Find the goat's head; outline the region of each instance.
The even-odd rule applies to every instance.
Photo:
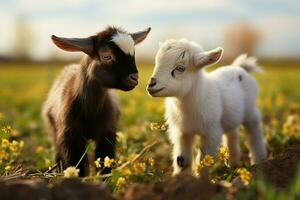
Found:
[[[161,44],[159,49],[156,55],[155,62],[155,66],[154,71],[148,85],[147,89],[150,95],[154,97],[163,97],[172,96],[181,97],[185,95],[189,91],[192,86],[193,82],[200,77],[198,71],[206,66],[213,64],[219,61],[222,55],[223,49],[219,47],[214,49],[210,51],[204,51],[201,46],[193,42],[182,39],[178,40],[170,39]]]
[[[52,37],[53,42],[60,48],[67,51],[81,51],[87,54],[83,64],[86,68],[86,71],[89,78],[97,80],[104,86],[110,88],[117,88],[125,91],[132,90],[138,83],[138,72],[135,60],[135,51],[134,46],[144,40],[147,36],[151,29],[151,28],[146,29],[146,30],[134,33],[127,33],[119,28],[109,27],[107,29],[95,35],[85,38],[64,38],[53,36]]]

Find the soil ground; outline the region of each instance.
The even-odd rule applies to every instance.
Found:
[[[196,178],[185,173],[175,177],[171,177],[162,182],[154,182],[147,185],[143,184],[135,184],[130,186],[125,190],[115,195],[112,194],[104,184],[100,182],[91,184],[89,183],[83,183],[78,179],[61,179],[50,185],[46,183],[46,181],[39,179],[18,179],[6,181],[0,180],[0,200],[21,199],[33,200],[40,199],[55,200],[70,199],[75,200],[79,199],[92,200],[96,199],[99,200],[158,200],[180,200],[184,199],[195,200],[200,198],[203,199],[210,199],[217,194],[228,197],[232,196],[239,191],[239,185],[237,179],[231,188],[220,183],[214,184],[204,177],[200,178]],[[300,159],[300,145],[285,149],[284,153],[275,156],[272,160],[267,160],[256,166],[253,166],[251,170],[255,177],[262,172],[265,178],[274,185],[279,188],[286,188],[291,182],[292,178],[294,178],[298,163]]]

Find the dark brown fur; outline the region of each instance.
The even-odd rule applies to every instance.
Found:
[[[133,89],[137,83],[137,69],[135,63],[134,56],[127,55],[115,44],[111,40],[112,36],[123,31],[110,27],[106,30],[88,38],[76,39],[61,38],[54,36],[52,38],[55,44],[62,49],[69,51],[82,51],[86,53],[80,64],[66,67],[55,82],[43,107],[43,118],[53,139],[56,153],[56,162],[61,163],[64,168],[71,166],[76,166],[86,149],[88,140],[94,140],[96,144],[95,157],[99,158],[103,161],[106,156],[114,158],[115,154],[116,134],[116,129],[119,113],[117,104],[109,88],[115,88],[127,91]],[[99,52],[101,48],[109,48],[116,59],[108,62],[102,62]],[[80,175],[83,176],[87,174],[87,156],[84,156],[78,167],[80,170]],[[109,172],[111,169],[104,169],[104,173]],[[134,36],[136,37],[140,35],[144,37],[146,36],[140,33]],[[133,81],[131,75],[135,75]]]
[[[65,122],[61,125],[55,124],[54,117],[54,113],[50,113],[53,108],[49,107],[47,117],[53,133],[56,155],[56,162],[62,162],[64,168],[68,166],[74,166],[78,163],[86,148],[87,141],[91,139],[95,141],[97,145],[95,153],[95,157],[104,160],[105,155],[114,158],[115,138],[116,126],[118,118],[118,112],[117,105],[115,105],[108,92],[109,89],[103,87],[96,82],[96,80],[90,80],[86,75],[85,67],[83,67],[83,72],[69,79],[62,95],[63,114],[63,119],[58,119]],[[79,166],[81,176],[86,175],[87,157],[85,156]],[[60,126],[58,130],[56,126]],[[110,169],[106,169],[107,172]]]

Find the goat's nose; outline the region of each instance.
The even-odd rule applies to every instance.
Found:
[[[129,77],[129,79],[131,79],[135,81],[138,81],[138,73],[133,73],[135,74],[130,74]]]
[[[151,78],[149,83],[148,84],[149,89],[150,88],[155,86],[157,82],[155,78]]]

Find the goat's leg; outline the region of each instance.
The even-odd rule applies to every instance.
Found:
[[[97,140],[97,144],[95,152],[95,159],[100,158],[103,162],[106,156],[110,158],[110,159],[115,158],[115,151],[116,139],[116,135],[115,131],[106,131],[103,137],[98,141]],[[102,173],[110,173],[111,169],[111,167],[104,167],[102,164],[101,166],[103,170]]]
[[[221,127],[218,125],[214,125],[209,128],[206,134],[207,135],[201,135],[201,155],[205,156],[206,155],[216,156],[217,150],[221,142],[222,135],[223,131]]]
[[[257,108],[255,106],[254,110],[247,115],[244,124],[246,131],[246,135],[248,142],[248,143],[250,150],[251,163],[254,164],[259,163],[259,162],[267,157],[267,153],[266,148],[264,141],[262,128],[260,124],[261,120],[260,114]]]
[[[192,150],[194,135],[192,134],[183,133],[179,132],[173,133],[172,132],[171,140],[173,144],[173,175],[179,174],[182,171],[186,169],[191,171],[191,166]]]
[[[56,161],[59,165],[61,162],[64,169],[70,166],[74,166],[79,165],[76,167],[80,170],[79,173],[80,176],[85,176],[87,175],[87,171],[88,163],[87,155],[83,155],[86,149],[87,142],[84,138],[80,138],[75,134],[70,135],[66,131],[63,135],[62,133],[61,136],[58,140],[58,142],[56,148]],[[81,157],[83,159],[80,161]]]
[[[200,163],[204,156],[209,155],[215,157],[217,152],[217,149],[221,142],[222,134],[223,131],[221,127],[217,125],[213,126],[211,126],[207,131],[205,135],[201,135],[201,147],[199,156],[197,156],[197,163]],[[206,169],[201,170],[201,176],[205,177],[209,177],[208,168],[204,168]]]
[[[225,143],[228,148],[229,152],[229,162],[231,166],[237,166],[239,164],[241,155],[240,147],[239,142],[239,138],[238,131],[236,130],[234,130],[227,133],[226,134]]]

